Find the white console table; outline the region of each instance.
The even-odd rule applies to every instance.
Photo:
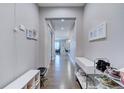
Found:
[[[76,60],[76,62],[80,67],[81,68],[86,72],[84,73],[90,74],[94,74],[94,62],[87,59],[83,57],[77,57]]]
[[[87,81],[88,74],[94,74],[94,62],[91,61],[86,58],[82,57],[76,57],[76,63],[84,72],[85,73],[86,81],[84,81],[85,78],[81,75],[80,74],[77,70],[75,74],[82,88],[87,88],[87,84],[88,86]]]
[[[14,81],[12,82],[3,89],[40,89],[40,71],[38,70],[30,70],[18,78]]]

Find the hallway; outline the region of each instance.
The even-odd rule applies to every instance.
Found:
[[[80,87],[78,83],[76,82],[74,72],[74,68],[68,56],[67,55],[63,56],[59,55],[56,55],[56,58],[54,63],[53,61],[50,65],[50,69],[49,67],[47,75],[48,80],[47,80],[44,88],[47,89],[80,89]]]
[[[0,6],[0,43],[0,89],[63,89],[109,89],[107,88],[113,89],[124,88],[124,40],[124,4],[116,3],[53,3],[30,3],[1,3]],[[42,67],[47,69],[40,70]],[[44,86],[42,85],[44,81]],[[75,63],[75,65],[72,64]]]

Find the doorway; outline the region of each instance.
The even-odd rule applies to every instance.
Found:
[[[51,55],[52,57],[50,58],[55,57],[56,53],[57,55],[59,54],[63,55],[68,54],[72,57],[74,58],[75,54],[76,46],[76,28],[75,30],[76,26],[76,18],[47,18],[46,21],[47,19],[47,23],[52,31],[50,32],[52,32],[51,36],[52,34],[51,51],[52,52]]]
[[[76,19],[74,18],[48,18],[47,21],[49,29],[49,30],[51,33],[51,45],[49,46],[51,49],[51,53],[48,54],[51,54],[51,59],[52,61],[49,67],[48,74],[47,73],[48,79],[48,85],[44,88],[80,88],[75,80],[75,75],[74,71],[75,71],[74,65],[72,61],[72,59],[75,59],[76,42],[76,34],[75,23]],[[52,58],[53,57],[55,58]],[[53,59],[55,60],[52,60]],[[55,83],[56,82],[58,83]]]

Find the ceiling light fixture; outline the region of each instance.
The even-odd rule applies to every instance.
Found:
[[[64,30],[64,27],[61,27],[61,30]]]
[[[61,19],[61,22],[64,22],[64,19]]]

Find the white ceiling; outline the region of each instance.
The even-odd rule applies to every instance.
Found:
[[[70,19],[53,19],[55,20],[51,20],[51,22],[52,26],[55,31],[62,31],[60,32],[67,31],[65,32],[72,30],[75,20],[73,19],[74,20]]]
[[[43,7],[79,7],[80,5],[80,7],[85,5],[85,3],[38,3],[38,6]]]
[[[72,31],[71,31],[74,24],[75,20],[69,19],[65,19],[62,23],[61,19],[54,19],[49,21],[51,21],[51,24],[53,28],[55,31],[55,38],[56,40],[60,39],[58,40],[63,39],[68,39],[69,35]],[[84,3],[38,3],[38,6],[41,7],[82,7],[86,4]]]
[[[70,32],[71,33],[75,23],[75,19],[65,19],[61,18],[63,19],[54,19],[50,21],[53,29],[54,29],[55,33],[55,36],[56,40],[59,39],[68,39],[69,37]]]

